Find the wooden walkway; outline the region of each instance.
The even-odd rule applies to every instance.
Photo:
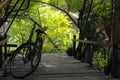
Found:
[[[81,62],[76,60],[71,57],[70,57],[65,54],[43,54],[42,58],[42,62],[41,63],[35,72],[31,75],[30,76],[23,79],[22,80],[117,80],[119,79],[115,79],[110,76],[107,76],[103,73],[99,71],[94,69],[87,64],[85,63],[81,63]],[[20,80],[22,79],[19,79],[15,78],[10,75],[9,75],[5,77],[0,77],[0,80]]]

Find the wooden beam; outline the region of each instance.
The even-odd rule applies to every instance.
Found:
[[[7,39],[3,39],[5,40],[0,41],[0,45],[6,44],[4,43],[8,41]]]
[[[78,39],[75,40],[74,38],[73,41],[77,41],[83,43],[95,45],[99,45],[103,47],[112,47],[112,44],[107,42],[99,41],[86,40],[82,40]]]

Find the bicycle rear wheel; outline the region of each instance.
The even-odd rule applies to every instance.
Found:
[[[38,66],[41,59],[41,52],[40,48],[36,47],[35,44],[31,43],[27,43],[23,44],[16,49],[13,56],[12,57],[10,61],[10,70],[13,76],[17,78],[23,78],[29,76],[33,71],[34,73],[34,71],[37,67]]]

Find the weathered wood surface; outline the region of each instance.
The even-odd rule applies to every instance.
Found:
[[[108,47],[112,47],[113,46],[112,43],[107,42],[109,41],[106,41],[102,42],[104,41],[99,41],[87,40],[74,39],[73,40],[73,41],[77,41],[81,43],[83,43],[95,45],[99,45],[105,48]]]
[[[24,79],[21,80],[118,80],[111,77],[112,76],[107,76],[103,73],[99,71],[94,69],[87,64],[85,63],[81,63],[81,62],[76,60],[71,57],[70,57],[65,54],[43,54],[41,63],[37,69],[33,74],[28,77],[27,77]],[[0,77],[0,80],[20,80],[22,79],[17,79],[13,77],[10,75],[9,75],[5,77]]]

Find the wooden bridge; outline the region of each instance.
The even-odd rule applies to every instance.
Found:
[[[21,80],[117,80],[119,79],[115,79],[110,76],[106,76],[104,73],[94,69],[94,68],[89,66],[89,64],[85,63],[81,63],[80,61],[73,59],[73,57],[68,56],[65,54],[46,54],[48,53],[42,55],[42,59],[41,63],[35,72],[31,75],[30,76],[23,79]],[[0,80],[20,80],[22,79],[18,79],[11,76],[13,75],[8,74],[8,75],[4,77],[0,77]]]

